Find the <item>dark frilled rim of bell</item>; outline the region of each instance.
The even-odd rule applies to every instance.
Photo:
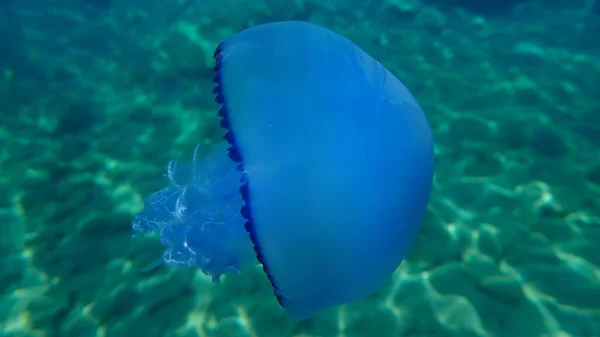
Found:
[[[217,47],[213,55],[215,63],[214,69],[214,76],[212,80],[215,85],[213,92],[215,95],[215,101],[221,106],[217,113],[221,117],[220,126],[226,129],[226,133],[223,138],[229,144],[228,153],[229,158],[238,163],[237,169],[242,172],[241,185],[239,191],[244,202],[240,212],[242,216],[246,219],[245,225],[245,229],[248,233],[253,245],[254,250],[258,261],[262,266],[263,270],[267,276],[274,290],[275,295],[280,305],[285,308],[283,298],[270,272],[263,255],[260,244],[255,233],[250,204],[251,197],[249,189],[249,183],[244,172],[244,166],[243,155],[237,146],[235,134],[231,128],[228,112],[227,97],[223,91],[224,85],[223,72],[224,63],[223,56],[223,52],[227,47],[226,41],[222,41]]]

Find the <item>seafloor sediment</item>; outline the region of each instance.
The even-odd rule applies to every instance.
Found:
[[[415,0],[359,1],[276,1],[208,0],[183,10],[173,2],[156,7],[148,2],[63,1],[60,8],[48,2],[0,2],[0,117],[0,336],[88,337],[155,336],[351,337],[536,336],[600,336],[600,160],[597,155],[600,144],[600,69],[599,18],[584,8],[556,9],[528,4],[491,17],[461,9],[439,8]],[[429,118],[436,141],[437,171],[431,204],[414,249],[383,290],[368,299],[332,310],[306,322],[295,323],[278,307],[268,282],[259,270],[244,276],[230,277],[216,285],[197,271],[159,268],[145,274],[139,271],[160,255],[160,243],[132,236],[130,218],[143,207],[142,198],[165,185],[162,175],[169,159],[187,156],[198,142],[219,137],[212,94],[212,51],[223,37],[255,24],[282,19],[311,20],[347,36],[393,71],[413,91]]]

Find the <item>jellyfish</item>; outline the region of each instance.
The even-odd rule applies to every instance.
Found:
[[[165,248],[160,264],[197,268],[217,282],[224,274],[241,274],[246,267],[260,266],[272,285],[276,299],[289,315],[299,320],[307,319],[326,309],[365,298],[382,287],[409,252],[430,198],[434,169],[433,139],[429,124],[418,102],[398,78],[347,38],[318,25],[300,21],[282,21],[255,26],[223,39],[214,52],[214,88],[223,137],[218,143],[197,147],[190,161],[183,163],[171,162],[167,168],[168,186],[146,198],[144,210],[133,219],[133,230],[142,233],[156,232]]]

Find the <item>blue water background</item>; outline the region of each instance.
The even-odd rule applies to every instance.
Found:
[[[600,337],[600,42],[600,7],[595,0],[560,1],[524,0],[393,0],[371,1],[347,0],[53,0],[0,0],[0,337],[119,337],[123,336],[240,337],[401,337],[486,336],[535,337]],[[383,289],[368,299],[331,310],[306,322],[293,322],[278,305],[261,269],[214,284],[198,271],[157,268],[148,273],[139,272],[161,254],[160,242],[132,236],[130,220],[143,206],[142,198],[164,186],[166,165],[171,158],[187,158],[197,144],[219,136],[211,79],[213,50],[222,38],[256,24],[289,19],[306,20],[321,24],[352,39],[397,75],[417,97],[430,121],[436,142],[437,167],[433,197],[417,241],[410,254]]]

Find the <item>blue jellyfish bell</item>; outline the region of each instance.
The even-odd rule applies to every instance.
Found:
[[[166,248],[161,261],[168,265],[199,268],[216,281],[224,274],[236,273],[258,261],[272,284],[277,300],[288,313],[297,319],[309,318],[324,309],[361,299],[377,291],[388,279],[407,254],[414,240],[429,200],[434,171],[434,158],[432,134],[424,113],[413,96],[394,75],[348,39],[322,27],[307,22],[287,21],[255,26],[225,39],[215,50],[215,92],[224,135],[222,142],[211,147],[204,159],[195,154],[191,163],[169,165],[167,176],[171,184],[147,198],[144,211],[134,219],[133,230],[144,233],[157,232]]]

